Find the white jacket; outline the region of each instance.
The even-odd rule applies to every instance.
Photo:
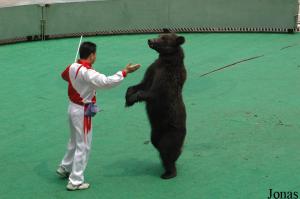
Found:
[[[77,63],[74,63],[66,68],[61,75],[64,80],[68,81],[69,84],[68,89],[68,95],[70,100],[74,103],[81,105],[88,103],[96,103],[96,89],[106,88],[110,88],[119,85],[126,75],[126,71],[119,71],[115,74],[111,76],[106,76],[98,72],[93,69],[90,63],[80,59]]]

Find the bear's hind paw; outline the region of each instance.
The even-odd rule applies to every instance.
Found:
[[[177,172],[175,171],[173,172],[167,172],[163,173],[160,177],[163,179],[169,179],[173,178],[177,176]]]

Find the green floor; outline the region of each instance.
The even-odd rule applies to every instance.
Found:
[[[1,92],[0,118],[0,161],[0,199],[64,199],[68,198],[111,199],[158,199],[162,198],[195,199],[263,199],[269,197],[269,190],[300,192],[300,152],[299,148],[300,132],[300,34],[182,34],[186,37],[185,52],[188,77],[184,90],[184,96],[188,117],[188,132],[183,155],[178,162],[178,177],[165,182],[158,177],[162,171],[157,152],[148,142],[150,130],[143,104],[139,104],[129,109],[124,109],[124,94],[127,87],[140,81],[146,68],[157,57],[156,53],[147,47],[146,40],[156,35],[147,35],[90,37],[85,39],[98,43],[98,58],[94,68],[106,74],[111,74],[122,68],[129,62],[142,64],[142,68],[134,74],[127,77],[121,86],[110,90],[98,91],[98,102],[103,110],[93,121],[94,126],[93,145],[89,163],[86,172],[86,180],[92,184],[89,190],[78,192],[67,192],[65,188],[67,181],[59,179],[54,172],[64,154],[68,137],[67,108],[67,85],[60,77],[61,71],[74,60],[79,39],[65,39],[0,46],[1,68],[0,88]],[[256,56],[262,57],[237,64],[202,77],[201,75],[215,69]]]

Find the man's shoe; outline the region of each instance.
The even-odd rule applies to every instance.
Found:
[[[68,178],[70,174],[71,173],[67,171],[64,167],[60,166],[59,166],[57,170],[56,171],[56,172],[60,177],[64,178]]]
[[[89,183],[83,183],[79,185],[73,185],[70,181],[66,187],[68,191],[83,190],[87,189],[91,186],[90,185]]]

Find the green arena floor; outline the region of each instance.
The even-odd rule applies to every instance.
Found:
[[[147,39],[157,35],[102,36],[85,38],[84,41],[92,41],[98,44],[98,56],[94,68],[105,74],[112,74],[130,62],[142,64],[142,68],[134,74],[128,76],[120,86],[110,90],[101,90],[97,92],[98,103],[104,110],[93,119],[94,130],[92,150],[89,163],[85,173],[86,181],[91,183],[91,189],[83,191],[69,192],[65,189],[67,181],[58,178],[55,171],[65,151],[69,134],[67,118],[67,84],[61,79],[60,74],[68,64],[73,62],[79,40],[78,38],[54,40],[0,46],[1,68],[0,88],[1,92],[0,118],[0,147],[0,199],[83,199],[162,199],[263,199],[269,197],[269,190],[300,192],[300,119],[300,34],[264,34],[213,33],[209,34],[182,34],[187,38],[184,47],[186,57],[185,62],[188,73],[188,78],[184,88],[184,98],[188,114],[187,125],[188,132],[183,153],[178,162],[178,178],[166,181],[159,179],[162,170],[157,152],[148,142],[150,129],[143,104],[138,104],[128,109],[124,108],[124,95],[127,87],[140,81],[147,67],[158,55],[147,47]],[[200,75],[231,64],[231,66],[204,76]],[[239,62],[257,56],[258,58]]]

